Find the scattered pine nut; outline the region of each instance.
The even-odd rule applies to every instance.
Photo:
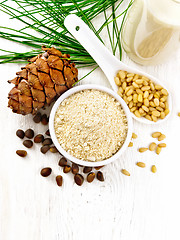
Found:
[[[156,150],[156,154],[158,154],[159,155],[162,149],[161,147],[157,147]]]
[[[143,102],[143,99],[142,94],[139,94],[138,96],[138,100],[139,102]]]
[[[131,89],[127,91],[129,92],[126,93],[127,96],[130,96],[133,92],[133,90]]]
[[[152,134],[153,139],[154,138],[158,138],[161,134],[161,132],[155,132],[153,133]]]
[[[132,73],[128,73],[127,75],[128,79],[130,77],[132,77],[136,74]]]
[[[143,91],[148,91],[150,88],[150,86],[146,86],[148,85],[144,86],[140,89]],[[148,84],[148,83],[147,82],[147,84]]]
[[[162,111],[163,113],[163,108],[159,106],[155,108],[159,111],[160,111],[160,116]]]
[[[152,115],[156,117],[160,117],[160,112],[156,110],[154,111],[152,111]]]
[[[130,176],[130,174],[126,169],[122,169],[121,171],[124,175],[129,176]]]
[[[136,165],[142,168],[145,168],[146,166],[147,165],[143,162],[137,162]]]
[[[157,172],[157,169],[155,165],[152,165],[151,170],[154,174],[155,173]]]
[[[140,148],[139,147],[139,152],[143,153],[144,152],[148,150],[148,148],[142,148],[144,147]]]
[[[158,137],[158,141],[161,141],[165,139],[167,137],[163,134],[162,134]]]
[[[146,115],[145,118],[151,121],[152,121],[152,119],[150,115]]]
[[[142,108],[145,112],[149,112],[149,108],[147,106],[143,105]]]
[[[159,105],[159,99],[158,98],[154,98],[154,103],[157,108]]]
[[[153,115],[151,116],[153,121],[156,122],[157,122],[157,117]]]
[[[166,116],[167,115],[168,115],[170,111],[168,108],[167,109],[166,108],[164,112]]]
[[[117,77],[115,77],[114,80],[117,86],[120,86],[121,84],[121,82],[119,78]]]
[[[142,84],[143,82],[143,80],[141,79],[137,79],[134,81],[138,84]]]
[[[126,75],[125,71],[120,70],[118,73],[120,78],[121,79],[125,79]]]
[[[178,112],[178,116],[180,117],[180,112]]]
[[[134,114],[135,114],[136,117],[140,118],[141,116],[140,112],[137,110],[136,110]]]
[[[133,147],[133,142],[130,142],[128,146],[129,147]]]
[[[160,118],[163,119],[164,119],[166,115],[164,114],[166,113],[162,112],[160,114]]]
[[[158,90],[160,90],[164,88],[160,85],[155,85],[155,89]]]
[[[132,134],[132,138],[135,139],[137,138],[137,134],[133,133]]]
[[[167,96],[168,96],[168,93],[166,89],[162,89],[161,92],[163,94]]]
[[[59,152],[58,151],[56,147],[55,146],[51,146],[53,147],[50,147],[49,151],[50,149],[50,152],[55,153]]]
[[[149,150],[152,151],[154,151],[156,147],[156,143],[154,142],[152,142],[149,146]]]
[[[157,147],[164,148],[166,147],[166,143],[161,143],[157,145],[159,146]]]
[[[144,105],[148,107],[149,105],[149,101],[146,97],[144,100]],[[145,93],[146,93],[146,92],[145,91]],[[145,96],[144,95],[144,97],[145,97]]]

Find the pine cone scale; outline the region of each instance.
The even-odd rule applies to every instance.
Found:
[[[33,63],[26,65],[26,67],[27,71],[37,76],[38,72],[35,64]]]
[[[42,91],[38,89],[31,88],[31,90],[32,96],[34,101],[43,102],[45,102],[45,96],[44,91]]]
[[[43,90],[43,86],[41,85],[39,80],[37,76],[29,72],[28,75],[28,81],[30,86],[36,89]]]
[[[47,60],[47,62],[50,68],[52,68],[62,71],[63,70],[63,66],[64,66],[63,62],[60,58],[59,60],[59,57],[52,55],[50,55]]]
[[[23,94],[27,96],[31,96],[31,92],[28,84],[26,81],[22,81],[18,84],[17,89],[21,92],[19,92],[22,96]]]
[[[54,48],[47,48],[43,46],[42,49],[43,50],[47,52],[47,54],[51,55],[55,55],[61,58],[62,57],[62,53],[58,50]]]
[[[64,85],[65,86],[61,85],[55,85],[55,90],[58,95],[62,95],[61,94],[68,90],[68,88]]]
[[[45,73],[42,72],[38,72],[38,78],[40,82],[41,85],[44,86],[49,87],[53,87],[54,85],[49,75]]]
[[[37,112],[38,110],[44,107],[44,102],[33,101],[33,113]]]
[[[49,74],[50,69],[49,68],[48,64],[44,59],[40,58],[39,57],[36,61],[36,65],[37,69],[39,72],[43,72]]]
[[[65,85],[65,82],[64,77],[61,71],[51,68],[50,71],[50,76],[53,82],[58,85]]]
[[[20,77],[26,79],[27,79],[28,75],[27,77],[27,71],[28,70],[24,69],[22,71],[15,73]]]
[[[47,104],[50,104],[57,94],[54,89],[54,88],[45,87],[46,100]]]
[[[21,113],[17,111],[19,111],[19,102],[13,99],[14,98],[9,98],[8,104],[8,108],[9,106],[11,108],[13,112],[18,113]]]
[[[19,95],[19,101],[20,105],[24,107],[25,108],[32,108],[32,98],[25,95]]]

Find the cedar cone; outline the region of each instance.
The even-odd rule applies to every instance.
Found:
[[[64,92],[70,88],[78,80],[77,76],[79,71],[75,68],[75,64],[66,59],[69,58],[69,54],[62,55],[60,51],[54,48],[41,47],[46,52],[30,59],[28,64],[22,68],[21,67],[22,71],[16,73],[17,77],[7,82],[15,84],[15,87],[12,88],[8,95],[9,100],[8,105],[12,110],[14,112],[20,114],[25,115],[30,113],[35,114],[38,110],[46,105],[50,105],[54,100]]]

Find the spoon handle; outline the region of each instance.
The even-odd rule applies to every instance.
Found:
[[[123,69],[126,65],[119,61],[104,45],[97,37],[94,33],[84,22],[84,21],[74,14],[70,14],[66,18],[65,17],[64,24],[67,29],[80,43],[89,53],[96,62],[100,67],[108,79],[111,85],[114,90],[117,90],[117,87],[114,82],[115,71],[120,69],[121,65]]]

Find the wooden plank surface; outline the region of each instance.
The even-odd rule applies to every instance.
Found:
[[[0,99],[1,105],[0,109],[1,125],[0,134],[1,138],[0,183],[0,239],[5,240],[79,240],[87,239],[104,240],[161,240],[180,239],[179,225],[180,207],[180,196],[179,192],[180,176],[180,157],[179,152],[180,118],[176,115],[180,108],[180,52],[178,48],[176,53],[169,59],[160,65],[144,67],[134,63],[123,53],[123,61],[127,64],[142,69],[157,77],[168,86],[173,98],[173,110],[168,121],[156,126],[145,125],[134,121],[134,132],[138,135],[133,148],[128,148],[121,158],[105,167],[103,171],[105,178],[104,182],[95,181],[91,184],[85,182],[81,188],[73,183],[73,174],[64,174],[58,165],[59,155],[50,153],[43,155],[39,150],[39,144],[28,150],[28,155],[24,160],[15,154],[16,149],[24,149],[21,140],[16,137],[15,133],[18,128],[24,129],[33,128],[36,133],[44,133],[48,127],[33,123],[32,116],[21,116],[14,114],[7,107],[7,95],[12,86],[8,85],[7,80],[12,79],[20,68],[21,64],[10,64],[0,65],[1,78],[0,85]],[[158,157],[153,151],[141,154],[136,150],[140,147],[146,147],[153,140],[150,134],[154,131],[160,131],[167,135],[165,140],[167,146]],[[110,87],[109,83],[99,68],[80,83],[95,83]],[[23,51],[25,48],[7,41],[0,39],[1,47],[11,50]],[[53,173],[49,178],[45,179],[40,176],[40,169],[47,166],[52,167]],[[64,183],[61,189],[55,184],[55,177],[58,173],[64,176]],[[134,164],[138,161],[144,161],[148,166],[144,169],[139,168]],[[131,177],[126,177],[120,172],[123,167],[130,171]],[[7,17],[2,13],[0,20],[10,25]],[[153,174],[150,169],[154,163],[157,167],[157,173]],[[79,77],[83,76],[89,69],[79,70]]]

